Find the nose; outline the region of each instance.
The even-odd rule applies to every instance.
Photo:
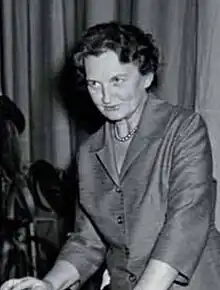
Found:
[[[102,100],[104,104],[109,104],[111,101],[110,93],[108,88],[106,87],[108,86],[103,86],[102,89]]]

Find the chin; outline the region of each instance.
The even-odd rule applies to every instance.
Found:
[[[124,117],[126,116],[124,116],[117,114],[104,114],[105,118],[107,118],[109,121],[114,122],[120,121],[126,118]]]

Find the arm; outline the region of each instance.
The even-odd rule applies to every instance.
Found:
[[[53,290],[57,289],[61,290],[66,289],[71,286],[71,290],[77,290],[79,286],[79,274],[76,268],[74,268],[70,263],[63,261],[59,261],[61,262],[57,262],[43,280],[33,277],[26,277],[18,279],[11,279],[5,282],[0,286],[0,290],[20,290],[24,289],[41,290]]]
[[[104,260],[106,251],[106,246],[100,237],[95,227],[89,217],[84,211],[82,207],[78,204],[76,211],[76,218],[75,227],[74,231],[62,249],[56,261],[55,267],[45,278],[46,280],[50,279],[57,280],[57,269],[61,269],[60,265],[65,263],[65,267],[63,267],[65,273],[61,274],[70,282],[65,281],[68,283],[74,282],[79,279],[81,285],[98,270],[102,264]]]
[[[66,261],[57,261],[57,262],[54,266],[47,274],[44,278],[43,281],[50,284],[52,289],[56,289],[63,290],[69,288],[70,286],[72,290],[78,289],[80,282],[80,276],[78,270],[70,263]]]
[[[191,277],[198,263],[206,242],[213,207],[212,180],[212,160],[210,144],[205,125],[201,117],[197,114],[193,114],[182,124],[177,137],[175,140],[172,166],[170,174],[169,186],[169,190],[167,198],[167,211],[164,225],[153,251],[151,255],[151,259],[135,289],[136,290],[167,290],[171,286],[173,282],[182,285],[188,285]]]
[[[134,290],[166,290],[170,287],[177,276],[178,274],[177,270],[168,265],[168,264],[158,260],[154,259],[150,259],[150,260],[147,267],[137,285]]]
[[[54,289],[62,290],[68,287],[75,290],[97,271],[100,267],[105,257],[106,246],[100,237],[96,227],[95,226],[90,217],[79,202],[79,193],[78,189],[75,199],[76,206],[75,211],[75,218],[74,231],[62,249],[54,266],[49,273],[45,276],[44,280],[50,282],[54,287]],[[77,178],[76,182],[79,186],[79,176],[78,172],[81,164],[85,164],[80,160],[80,156],[84,156],[84,154],[80,154],[80,150],[76,157],[76,165],[74,162],[75,174]],[[85,176],[81,178],[86,178],[86,174]]]

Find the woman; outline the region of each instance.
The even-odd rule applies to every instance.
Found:
[[[74,51],[74,60],[79,76],[86,82],[89,93],[95,105],[106,119],[105,124],[85,141],[81,147],[78,157],[78,168],[80,193],[75,231],[63,248],[53,268],[42,281],[29,277],[18,280],[10,280],[1,289],[11,289],[12,283],[16,284],[12,290],[28,288],[51,289],[62,289],[72,286],[75,290],[97,271],[105,261],[110,277],[110,289],[160,290],[177,289],[204,290],[215,290],[219,288],[220,274],[220,238],[214,226],[214,203],[215,197],[212,187],[212,160],[210,144],[205,124],[199,114],[169,104],[155,97],[152,92],[157,80],[158,52],[150,35],[133,26],[112,22],[96,25],[88,29]]]

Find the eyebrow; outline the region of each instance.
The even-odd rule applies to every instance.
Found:
[[[112,79],[116,77],[127,77],[128,75],[128,73],[116,73],[116,74],[110,77],[110,79]]]
[[[117,73],[111,76],[109,80],[111,81],[112,80],[117,77],[128,77],[129,74],[127,72],[125,73]],[[90,78],[86,78],[86,82],[96,82],[101,84],[102,83],[98,80]]]

